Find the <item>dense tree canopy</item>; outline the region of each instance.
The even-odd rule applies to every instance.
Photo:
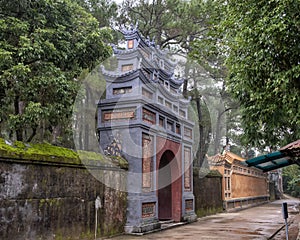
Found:
[[[299,197],[300,195],[300,169],[298,165],[293,165],[283,168],[283,188],[284,192],[289,194],[294,197]]]
[[[139,28],[145,36],[155,37],[156,42],[162,47],[175,48],[181,52],[187,53],[200,64],[201,70],[197,78],[185,81],[184,94],[192,96],[195,105],[205,107],[204,94],[211,96],[217,94],[221,96],[220,104],[225,103],[225,108],[217,107],[216,120],[217,124],[222,117],[229,114],[238,115],[231,110],[238,108],[236,102],[232,102],[228,94],[228,89],[241,104],[242,130],[237,122],[238,132],[243,132],[244,144],[252,144],[262,147],[266,145],[272,146],[281,145],[300,137],[299,125],[300,121],[299,95],[300,91],[300,69],[299,65],[300,53],[299,43],[300,35],[299,1],[294,0],[248,1],[244,3],[237,1],[210,0],[202,1],[166,0],[140,1],[124,0],[117,19],[117,5],[111,0],[32,0],[8,1],[0,0],[0,134],[30,141],[34,138],[46,139],[52,137],[56,141],[58,136],[63,136],[70,123],[72,106],[80,83],[80,77],[84,69],[91,69],[111,53],[106,43],[112,41],[109,32],[102,27],[116,23],[120,24],[139,23]],[[219,87],[206,88],[203,92],[203,78],[216,80]],[[214,148],[216,153],[221,136],[220,125],[213,134],[216,143]],[[191,69],[184,69],[189,79]],[[188,92],[188,85],[197,87]],[[222,82],[228,74],[226,85]],[[223,64],[226,59],[226,68]]]
[[[94,67],[98,61],[110,55],[111,51],[104,40],[109,41],[110,35],[108,31],[99,29],[97,20],[76,4],[69,0],[52,1],[48,0],[14,0],[8,1],[0,0],[0,91],[1,99],[0,120],[1,134],[6,134],[8,128],[10,137],[13,137],[15,132],[18,140],[25,140],[29,141],[39,133],[41,139],[47,139],[47,134],[52,136],[54,141],[68,129],[73,104],[77,91],[79,77],[83,69],[88,69]]]
[[[99,27],[104,27],[111,26],[113,22],[117,15],[117,11],[118,7],[116,3],[112,0],[75,0],[72,2],[76,2],[90,13],[97,19],[99,23]]]
[[[226,17],[222,23],[222,32],[225,36],[223,44],[226,46],[228,56],[227,63],[229,74],[227,85],[230,90],[239,101],[241,105],[242,117],[244,129],[244,141],[259,146],[269,145],[270,146],[283,145],[300,137],[300,109],[299,105],[300,87],[300,47],[299,43],[300,35],[300,17],[299,13],[300,9],[300,2],[296,0],[275,0],[269,1],[265,0],[261,1],[251,0],[244,2],[233,0],[227,2],[227,12]]]
[[[150,1],[144,0],[124,0],[120,10],[121,13],[118,19],[118,24],[128,24],[138,22],[140,29],[145,36],[154,37],[157,44],[164,48],[176,48],[186,53],[191,41],[202,35],[202,34],[206,29],[208,21],[209,15],[204,12],[211,10],[209,7],[212,0],[206,1],[193,0],[189,1],[177,0],[154,0]]]

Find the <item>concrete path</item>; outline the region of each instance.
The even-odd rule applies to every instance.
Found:
[[[289,221],[293,221],[297,212],[294,206],[300,205],[300,201],[296,199],[285,199],[266,204],[256,207],[243,210],[237,212],[223,213],[202,218],[199,218],[197,222],[166,230],[141,236],[123,235],[111,238],[111,239],[116,240],[163,239],[186,240],[208,240],[213,239],[222,240],[232,240],[234,239],[239,240],[243,239],[247,240],[254,239],[275,239],[277,234],[284,231],[284,219],[282,218],[281,207],[282,202],[287,202],[289,207]]]

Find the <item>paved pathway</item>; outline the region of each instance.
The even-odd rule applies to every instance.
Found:
[[[300,201],[296,199],[290,199],[286,200],[281,200],[236,212],[227,213],[223,213],[202,218],[199,218],[197,222],[170,229],[165,230],[158,232],[141,236],[123,235],[111,238],[113,240],[134,240],[151,239],[198,240],[208,240],[212,239],[225,240],[238,240],[245,239],[243,240],[258,239],[268,239],[273,236],[284,226],[284,222],[281,211],[281,205],[283,201],[288,203],[290,213],[289,220],[293,219],[295,215],[292,214],[295,205],[300,204]]]

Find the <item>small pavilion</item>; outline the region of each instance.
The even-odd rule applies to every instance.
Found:
[[[98,103],[98,121],[97,128],[100,146],[105,154],[125,157],[129,165],[127,177],[128,204],[125,231],[129,233],[141,233],[160,228],[164,221],[184,222],[195,221],[193,186],[192,176],[193,142],[193,131],[194,123],[188,119],[188,110],[189,100],[183,97],[180,90],[183,80],[176,78],[174,72],[177,63],[170,58],[167,52],[162,50],[152,41],[143,37],[136,27],[132,25],[128,28],[121,28],[126,44],[125,49],[114,47],[114,68],[102,68],[102,73],[106,81],[106,97]]]

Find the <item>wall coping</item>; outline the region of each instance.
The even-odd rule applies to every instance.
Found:
[[[60,166],[80,168],[91,168],[117,170],[123,169],[128,170],[128,162],[124,158],[111,156],[106,156],[100,153],[84,151],[80,150],[76,151],[69,149],[52,145],[48,143],[37,143],[37,144],[18,142],[20,141],[11,142],[0,138],[0,161],[9,163],[32,164],[44,165],[53,166]]]
[[[197,174],[200,178],[204,177],[211,178],[221,178],[223,177],[221,173],[217,170],[213,170],[207,169],[205,168],[193,167],[193,173],[196,177]],[[203,177],[200,177],[201,176]]]

